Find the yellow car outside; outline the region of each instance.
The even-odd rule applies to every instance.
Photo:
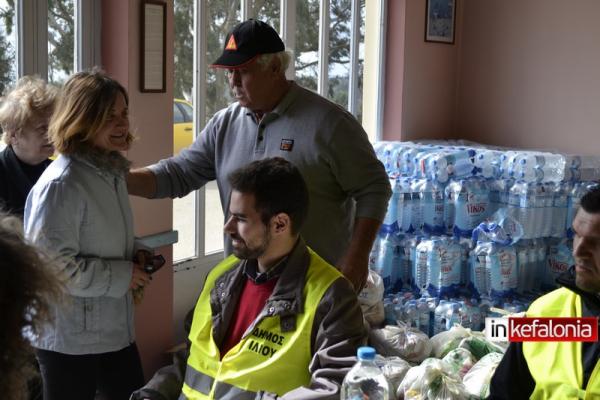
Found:
[[[173,155],[178,154],[180,150],[191,145],[194,139],[193,124],[193,108],[191,103],[182,99],[174,99],[173,108]]]

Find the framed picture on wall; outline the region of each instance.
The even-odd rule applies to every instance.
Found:
[[[160,93],[166,91],[166,3],[161,0],[142,0],[141,5],[141,44],[140,65],[141,69],[140,74],[140,91],[147,93]]]
[[[434,42],[450,44],[454,44],[456,11],[456,0],[426,0],[425,42]]]

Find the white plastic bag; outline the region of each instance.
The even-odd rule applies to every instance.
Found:
[[[359,294],[358,299],[361,306],[365,305],[370,307],[383,300],[384,288],[383,279],[375,272],[370,269],[365,286]]]
[[[458,376],[452,372],[446,363],[441,360],[432,358],[428,358],[419,366],[411,368],[400,385],[396,394],[398,399],[413,400],[463,400],[468,398],[468,394],[463,384]]]
[[[476,399],[484,399],[488,397],[490,391],[489,389],[491,380],[498,365],[502,359],[503,354],[495,352],[491,352],[480,359],[469,371],[463,378],[463,383],[468,393]]]
[[[418,363],[431,355],[431,344],[427,335],[415,328],[407,328],[406,324],[399,322],[398,326],[390,325],[383,327],[385,328],[371,330],[369,340],[378,353],[384,356],[397,356],[409,362]]]
[[[432,356],[438,358],[442,358],[451,351],[458,347],[462,339],[471,335],[470,329],[466,329],[459,325],[455,325],[450,330],[438,333],[430,339],[432,347]]]
[[[407,372],[411,367],[409,363],[399,357],[384,357],[377,355],[375,362],[381,369],[389,382],[392,386],[392,393],[396,393],[397,389],[404,378]]]
[[[442,360],[447,363],[451,370],[456,374],[462,379],[466,373],[470,370],[477,361],[474,357],[469,350],[459,347],[449,352]]]

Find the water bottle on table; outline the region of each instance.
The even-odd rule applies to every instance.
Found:
[[[372,347],[363,346],[358,348],[357,353],[358,361],[345,377],[342,385],[341,400],[362,400],[366,399],[373,400],[392,400],[391,387],[380,368],[376,365],[374,360],[376,353]]]

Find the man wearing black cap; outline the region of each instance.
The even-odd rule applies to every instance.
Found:
[[[366,134],[354,117],[337,105],[287,79],[285,73],[291,58],[280,38],[273,28],[262,22],[251,19],[236,26],[226,37],[223,53],[211,67],[227,69],[230,87],[237,101],[215,114],[192,145],[175,156],[148,167],[132,171],[127,179],[130,194],[151,198],[181,197],[215,179],[218,183],[223,210],[228,210],[231,189],[227,181],[228,173],[254,160],[270,157],[282,157],[293,163],[301,172],[308,185],[311,207],[302,234],[308,245],[330,263],[339,267],[358,290],[366,280],[369,251],[385,214],[391,190],[383,165],[377,160]],[[226,255],[231,253],[231,242],[226,237],[225,246]]]

